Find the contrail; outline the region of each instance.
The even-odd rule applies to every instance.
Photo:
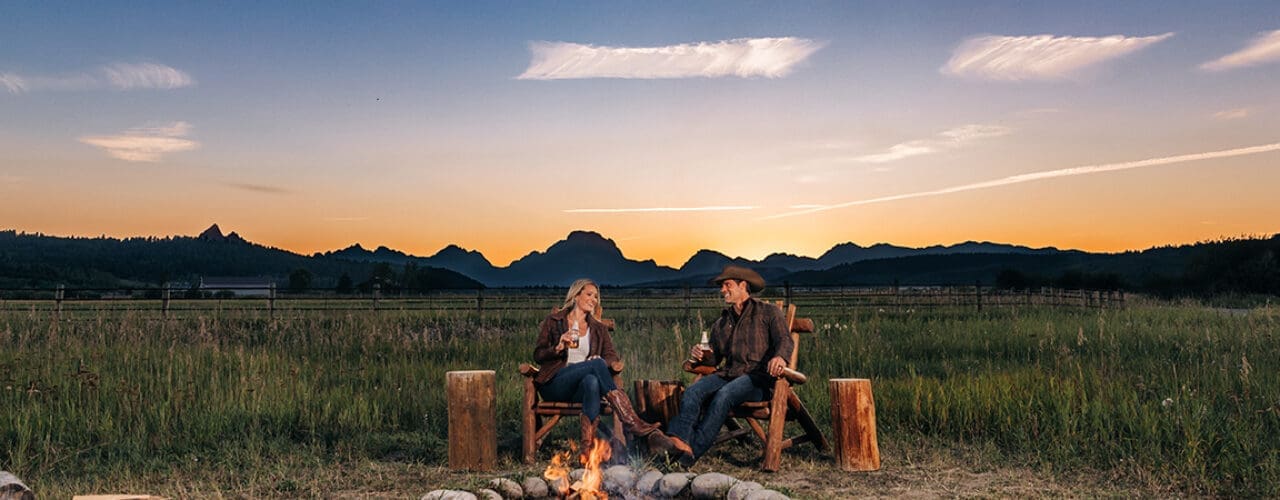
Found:
[[[563,210],[564,213],[633,213],[656,212],[682,212],[715,211],[752,210],[759,207],[754,206],[708,206],[704,207],[662,207],[640,208],[593,208],[571,209]]]
[[[1082,166],[1043,172],[1016,175],[994,180],[955,186],[941,189],[881,197],[854,201],[762,217],[757,220],[768,220],[808,214],[854,206],[978,190],[1052,178],[1092,174],[1186,162],[1256,154],[1280,150],[1280,142],[1263,145],[1218,151],[1174,156],[1107,164]]]

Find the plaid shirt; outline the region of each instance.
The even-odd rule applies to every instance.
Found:
[[[750,297],[745,303],[741,314],[737,314],[732,305],[725,308],[721,316],[712,326],[710,340],[714,351],[711,356],[704,356],[700,364],[715,366],[725,362],[715,373],[725,378],[735,378],[744,374],[750,375],[756,385],[767,387],[775,379],[768,374],[767,364],[775,355],[789,361],[794,345],[786,323],[785,314],[777,306]]]

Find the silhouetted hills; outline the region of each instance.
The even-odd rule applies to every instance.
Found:
[[[384,262],[362,261],[318,255],[309,257],[278,249],[247,242],[234,233],[224,236],[216,224],[195,237],[106,238],[57,237],[0,230],[0,288],[42,288],[62,284],[74,287],[87,287],[154,286],[168,282],[192,284],[207,276],[268,278],[284,288],[290,274],[297,270],[305,270],[313,277],[312,286],[334,288],[344,274],[354,283],[369,282]],[[414,274],[421,286],[438,288],[481,287],[480,283],[450,269],[416,269]],[[383,256],[395,255],[384,251]]]
[[[1280,293],[1280,276],[1276,257],[1280,252],[1280,235],[1265,239],[1233,239],[1112,254],[1100,254],[979,242],[916,249],[883,244],[865,247],[852,243],[837,244],[817,258],[775,253],[759,261],[729,256],[713,250],[699,250],[678,269],[626,258],[614,241],[596,232],[575,231],[541,251],[533,251],[505,267],[495,267],[482,253],[449,244],[430,257],[415,256],[382,246],[370,251],[357,244],[340,250],[305,256],[248,242],[233,233],[225,236],[216,224],[195,237],[137,238],[62,238],[0,230],[0,288],[61,284],[104,287],[195,280],[201,276],[265,276],[283,284],[294,271],[307,270],[315,287],[331,287],[344,281],[358,288],[380,283],[386,291],[495,286],[564,286],[579,277],[589,277],[607,286],[703,286],[728,263],[751,266],[772,284],[813,285],[994,285],[1011,288],[1046,286],[1120,288],[1175,294],[1228,293]]]

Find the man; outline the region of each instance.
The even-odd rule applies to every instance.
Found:
[[[777,306],[750,297],[765,288],[765,281],[758,273],[746,267],[729,265],[710,283],[718,285],[727,306],[711,328],[710,352],[695,345],[690,352],[690,359],[694,364],[719,367],[716,372],[700,379],[684,391],[678,416],[670,422],[669,433],[681,454],[680,462],[689,467],[711,447],[732,408],[744,402],[762,400],[776,378],[782,374],[794,347],[783,313]]]

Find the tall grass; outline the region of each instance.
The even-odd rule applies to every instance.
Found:
[[[33,482],[55,483],[63,479],[106,474],[143,474],[198,460],[235,468],[294,451],[442,464],[447,430],[444,373],[460,369],[497,370],[500,451],[509,458],[519,454],[519,363],[528,361],[540,313],[301,311],[269,317],[262,312],[221,310],[182,319],[158,320],[128,311],[104,311],[90,320],[54,321],[49,314],[33,311],[0,314],[0,467]],[[800,367],[813,381],[796,389],[823,427],[829,421],[828,377],[872,378],[880,433],[903,438],[925,437],[950,446],[991,446],[1010,460],[1028,460],[1053,471],[1083,467],[1156,477],[1192,494],[1280,496],[1280,347],[1275,310],[1262,308],[1240,317],[1192,307],[1134,307],[1123,310],[1090,311],[1031,308],[988,311],[934,309],[927,312],[804,310],[814,319],[819,331],[801,339]],[[610,312],[620,325],[614,337],[627,362],[626,379],[679,379],[678,364],[702,327],[693,317],[674,309]]]

